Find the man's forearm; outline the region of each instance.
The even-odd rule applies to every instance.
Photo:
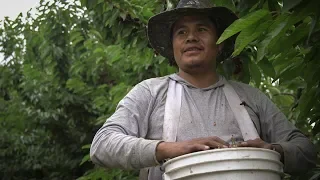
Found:
[[[132,169],[139,169],[143,168],[157,165],[154,154],[157,144],[160,142],[156,140],[148,140],[127,135],[117,132],[107,132],[107,130],[102,130],[97,133],[95,137],[91,146],[90,152],[91,160],[96,164],[102,166],[111,168]]]

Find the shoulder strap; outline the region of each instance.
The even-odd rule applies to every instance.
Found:
[[[164,120],[163,125],[163,133],[162,137],[164,141],[173,142],[175,142],[177,137],[177,131],[180,119],[181,100],[183,91],[183,89],[182,85],[173,80],[169,80],[169,84],[167,94],[165,108]]]
[[[230,106],[237,121],[242,134],[243,138],[245,141],[254,139],[259,138],[259,136],[255,127],[247,111],[243,105],[241,105],[241,101],[238,95],[235,91],[233,87],[227,82],[224,85],[223,90],[225,94],[227,100]]]

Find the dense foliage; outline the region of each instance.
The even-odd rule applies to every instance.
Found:
[[[0,144],[0,179],[136,179],[137,172],[126,172],[115,169],[104,169],[95,167],[89,160],[88,154],[91,140],[99,127],[114,111],[119,100],[136,84],[145,79],[164,75],[175,72],[176,68],[168,66],[168,61],[154,52],[148,44],[146,36],[146,25],[148,18],[157,13],[175,7],[177,0],[156,1],[142,0],[112,0],[47,1],[42,0],[36,15],[19,16],[14,20],[6,19],[1,23],[0,34],[0,50],[4,55],[4,59],[0,61]],[[223,61],[218,70],[226,76],[259,87],[276,103],[294,124],[310,137],[319,150],[320,114],[320,82],[318,69],[320,68],[320,25],[319,21],[320,5],[319,0],[215,0],[216,5],[230,7],[240,18],[223,33],[220,42],[235,34],[238,34],[235,50],[232,57]],[[320,176],[320,170],[316,168],[300,179],[316,178]]]

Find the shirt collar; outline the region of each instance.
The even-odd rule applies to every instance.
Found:
[[[227,81],[224,76],[220,75],[218,75],[219,79],[218,82],[215,83],[205,88],[198,88],[193,85],[186,80],[181,77],[176,73],[175,73],[169,76],[170,79],[175,81],[179,83],[187,86],[193,88],[204,90],[209,90],[217,88],[223,86],[226,82]]]

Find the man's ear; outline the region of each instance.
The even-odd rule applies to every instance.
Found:
[[[225,42],[223,42],[217,45],[218,47],[218,51],[221,53],[223,49]]]
[[[225,42],[221,42],[223,43],[217,44],[217,48],[218,52],[217,51],[216,64],[217,62],[216,67],[223,61],[224,61],[224,58],[222,54],[223,48],[225,44]]]

